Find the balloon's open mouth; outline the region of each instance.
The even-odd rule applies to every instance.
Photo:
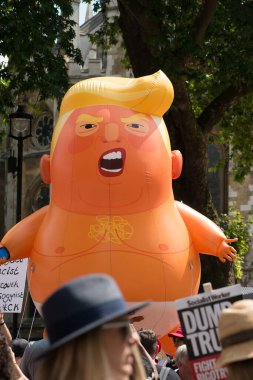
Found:
[[[100,173],[104,176],[117,176],[121,174],[123,172],[125,159],[126,154],[124,149],[118,148],[120,149],[116,149],[105,152],[100,158],[99,161],[99,169]]]

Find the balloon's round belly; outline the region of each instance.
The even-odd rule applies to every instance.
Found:
[[[118,283],[127,301],[131,302],[135,302],[143,300],[150,300],[158,302],[163,302],[170,301],[197,293],[200,279],[200,268],[199,255],[195,253],[192,246],[178,252],[156,253],[151,253],[129,249],[113,249],[109,251],[83,252],[67,255],[60,254],[52,256],[43,255],[33,251],[30,259],[28,276],[31,294],[34,301],[41,304],[49,295],[63,284],[74,278],[85,274],[96,273],[104,273],[112,275]]]

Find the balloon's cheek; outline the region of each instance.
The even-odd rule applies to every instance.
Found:
[[[145,152],[153,152],[157,150],[158,146],[156,140],[149,136],[145,137],[130,135],[128,138],[129,145],[136,149],[137,150]]]
[[[90,136],[82,137],[74,136],[70,142],[68,146],[68,151],[71,155],[79,153],[84,151],[91,147],[94,141],[94,136]]]

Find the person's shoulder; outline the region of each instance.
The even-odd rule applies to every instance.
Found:
[[[42,338],[44,339],[38,339],[40,340],[33,341],[33,345],[37,346],[41,345],[40,346],[44,345],[43,346],[47,344],[48,344],[48,339]]]
[[[176,372],[172,369],[171,368],[158,365],[156,365],[157,370],[159,375],[159,379],[162,380],[180,380],[180,378]]]
[[[167,379],[176,380],[180,380],[180,378],[178,374],[172,369],[170,369],[170,374],[168,375],[172,376]]]
[[[27,346],[25,351],[29,352],[31,354],[36,353],[41,350],[48,345],[48,340],[46,339],[39,339],[41,340],[29,342],[28,346]]]

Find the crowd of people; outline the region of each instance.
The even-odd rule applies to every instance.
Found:
[[[129,309],[118,286],[112,277],[100,274],[84,276],[73,280],[60,288],[48,298],[42,306],[42,312],[45,325],[44,338],[33,343],[21,338],[12,339],[10,332],[4,320],[4,314],[0,313],[0,380],[7,380],[143,380],[193,380],[194,376],[192,372],[185,339],[181,326],[175,331],[167,335],[174,340],[175,354],[174,358],[167,353],[165,360],[159,360],[159,354],[163,348],[154,330],[142,328],[136,332],[132,322],[131,316],[137,311],[148,306],[148,302],[137,303]],[[219,334],[222,350],[216,362],[216,368],[227,366],[230,380],[253,380],[253,351],[252,347],[253,333],[253,300],[242,300],[236,302],[229,308],[222,310],[219,322]]]

